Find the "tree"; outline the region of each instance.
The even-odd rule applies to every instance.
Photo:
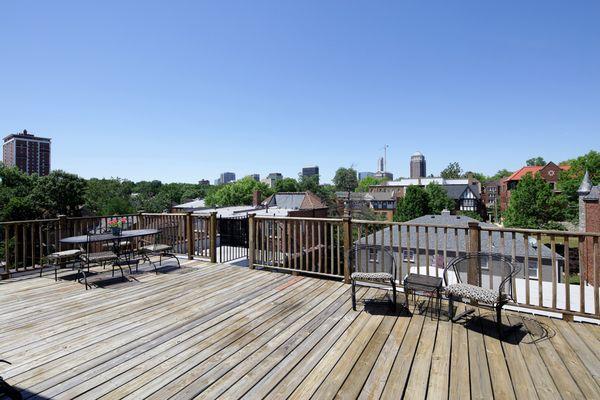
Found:
[[[133,183],[129,181],[125,181],[117,178],[107,179],[101,179],[93,178],[88,180],[85,195],[85,206],[88,212],[94,215],[101,215],[124,214],[131,213],[136,211],[131,197],[132,193]]]
[[[600,152],[592,150],[586,154],[571,160],[564,161],[559,164],[571,167],[568,170],[560,172],[557,184],[557,189],[566,197],[568,202],[567,216],[568,220],[577,221],[578,217],[578,204],[579,196],[577,192],[586,171],[588,171],[591,180],[594,185],[600,184]]]
[[[497,172],[497,173],[489,178],[490,181],[494,181],[499,180],[506,177],[510,176],[512,173],[513,172],[506,170],[508,169],[502,169],[498,171]]]
[[[81,208],[85,202],[85,191],[87,182],[82,178],[76,175],[65,172],[61,170],[56,170],[47,175],[38,178],[32,192],[32,198],[35,203],[41,210],[44,217],[56,217],[57,215],[78,216],[81,212]]]
[[[544,166],[547,164],[546,163],[543,157],[539,156],[538,157],[534,157],[527,160],[526,161],[526,165],[529,166]]]
[[[298,180],[299,191],[310,191],[316,194],[319,190],[319,177],[318,175],[314,175],[310,176],[299,175],[299,182]]]
[[[551,188],[537,173],[534,177],[530,174],[526,174],[520,181],[516,188],[512,190],[508,207],[504,215],[505,217],[504,224],[508,227],[514,227],[534,229],[538,229],[543,228],[550,223],[563,220],[567,203],[567,198],[563,195],[554,195]]]
[[[455,201],[448,197],[446,190],[440,185],[434,182],[430,182],[425,189],[428,196],[428,208],[430,213],[436,214],[440,214],[442,210],[447,209],[452,211],[455,207]]]
[[[254,191],[259,190],[264,197],[273,194],[273,190],[268,187],[265,183],[255,181],[255,180],[249,177],[246,177],[235,182],[220,186],[216,191],[209,193],[205,199],[206,204],[211,207],[218,206],[227,206],[248,205],[252,205],[253,195]]]
[[[275,187],[275,191],[278,192],[296,192],[300,191],[299,185],[297,181],[295,179],[287,177],[276,182]]]
[[[480,182],[484,182],[490,179],[484,174],[478,172],[468,171],[463,174],[464,179],[465,178],[466,178],[470,175],[476,180]]]
[[[462,170],[458,162],[452,162],[442,171],[440,175],[444,178],[447,179],[457,179],[461,177],[462,175]]]
[[[357,188],[358,184],[357,173],[353,168],[348,168],[340,167],[336,172],[334,177],[333,182],[335,186],[338,191],[353,191]]]
[[[386,180],[373,177],[367,176],[358,182],[358,185],[355,190],[357,192],[367,192],[369,191],[369,187],[374,185],[378,185],[384,182]]]
[[[403,198],[398,199],[397,209],[394,215],[394,221],[404,222],[427,214],[430,212],[429,205],[429,196],[426,190],[422,187],[416,185],[412,185],[407,187],[405,195]]]

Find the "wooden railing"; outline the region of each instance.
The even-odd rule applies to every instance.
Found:
[[[359,220],[347,218],[301,218],[254,216],[248,217],[248,256],[250,268],[266,268],[304,274],[349,280],[353,265],[362,265],[369,271],[389,270],[392,261],[399,284],[407,273],[414,273],[441,276],[444,266],[453,258],[471,252],[481,251],[503,254],[522,270],[512,282],[514,299],[519,306],[560,313],[569,316],[600,318],[600,233],[590,233],[501,228],[472,222],[462,227]],[[11,272],[39,267],[45,256],[51,252],[66,248],[59,242],[62,237],[84,234],[97,226],[106,226],[108,220],[116,216],[61,218],[0,223],[0,260],[5,278]],[[179,213],[165,214],[138,213],[122,216],[126,218],[126,229],[157,228],[162,232],[156,239],[173,246],[176,251],[189,257],[203,257],[215,263],[219,255],[216,212],[206,216]],[[393,260],[374,257],[355,249],[357,245],[386,248],[393,254]]]
[[[5,278],[11,273],[38,268],[43,263],[46,256],[53,252],[67,249],[72,247],[59,242],[61,238],[72,236],[84,235],[94,230],[107,227],[108,221],[114,218],[125,218],[124,229],[133,229],[152,228],[159,229],[160,233],[154,238],[149,238],[172,246],[176,253],[187,254],[190,258],[196,256],[207,258],[215,262],[214,255],[217,251],[211,250],[216,243],[210,239],[211,225],[211,220],[216,219],[216,215],[208,217],[180,213],[166,214],[139,213],[137,214],[82,217],[68,217],[62,216],[52,219],[4,222],[0,223],[0,270]]]
[[[460,227],[452,226],[343,219],[271,217],[250,217],[250,231],[249,256],[251,268],[259,267],[290,271],[296,274],[321,275],[342,278],[348,283],[353,265],[361,265],[366,272],[388,271],[393,264],[399,285],[408,273],[442,276],[444,266],[455,257],[478,251],[504,254],[521,271],[512,281],[514,299],[519,306],[564,314],[569,318],[573,316],[600,318],[600,285],[599,248],[600,233],[590,233],[499,228],[472,222]],[[386,249],[394,258],[371,256],[364,252],[356,250],[359,246]]]

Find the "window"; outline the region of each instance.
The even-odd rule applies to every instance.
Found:
[[[378,253],[377,249],[370,247],[369,250],[369,262],[378,262]]]
[[[412,250],[404,250],[402,251],[403,257],[403,261],[408,262],[408,261],[413,262],[414,262],[414,254]]]

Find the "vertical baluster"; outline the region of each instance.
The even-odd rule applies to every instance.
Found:
[[[363,250],[362,239],[362,230],[363,232],[362,224],[358,224],[358,231],[357,229],[358,235],[358,243],[359,243],[357,255],[357,260],[356,269],[357,271],[361,271],[363,270],[362,257]],[[367,262],[368,264],[368,260],[367,258]],[[366,236],[365,239],[366,241]]]
[[[600,298],[599,294],[600,269],[598,263],[599,263],[598,258],[599,248],[598,241],[598,237],[594,235],[593,240],[592,249],[593,253],[592,260],[593,264],[594,288],[593,287],[594,299],[594,311],[597,316],[600,316]]]
[[[19,225],[15,223],[14,228],[14,261],[15,271],[19,271],[19,260],[18,251],[19,245],[18,247],[19,237]]]
[[[493,281],[493,260],[492,256],[493,250],[493,233],[492,231],[488,231],[488,251],[489,255],[488,260],[488,266],[489,284],[489,288],[492,289],[494,288]],[[502,279],[502,277],[499,278]]]
[[[550,238],[551,252],[552,274],[552,284],[551,307],[555,310],[557,307],[557,268],[558,268],[556,256],[556,249],[555,242],[556,240],[554,235],[551,235]]]
[[[439,270],[438,266],[439,254],[439,244],[438,231],[438,227],[435,227],[434,230],[435,239],[434,240],[434,254],[435,276],[439,278]]]
[[[339,223],[337,226],[337,246],[336,244],[337,252],[337,266],[338,274],[343,275],[343,271],[341,267],[342,263],[341,261],[340,248],[340,232],[341,226]]]
[[[538,233],[536,238],[537,242],[537,257],[538,277],[537,275],[538,280],[537,285],[538,283],[538,305],[543,306],[543,273],[542,250],[542,245],[543,247],[541,235]]]
[[[579,277],[579,286],[580,290],[579,303],[579,308],[580,312],[585,313],[585,293],[586,279],[585,281],[586,274],[583,273],[587,271],[586,264],[584,246],[584,236],[578,236],[578,243]],[[588,280],[591,281],[588,276]]]
[[[443,228],[444,240],[443,259],[444,269],[448,262],[447,256],[448,244],[448,231],[447,227],[445,227]]]
[[[563,236],[564,250],[564,273],[565,295],[566,295],[565,300],[565,304],[566,310],[570,310],[570,277],[569,242],[569,236]]]
[[[414,257],[415,257],[417,273],[420,274],[421,271],[420,268],[420,228],[419,226],[415,226],[415,242],[416,240],[415,249],[415,253]]]
[[[318,271],[322,273],[323,272],[322,257],[322,238],[321,234],[322,228],[321,229],[322,222],[318,220],[317,225],[317,230],[318,250]]]
[[[391,263],[390,269],[392,274],[395,275],[396,279],[399,277],[396,275],[396,271],[397,272],[394,267],[395,266],[395,262],[394,241],[394,225],[389,225],[389,249],[391,256],[390,264]]]
[[[311,241],[310,245],[311,265],[311,271],[314,272],[316,271],[316,256],[315,235],[315,222],[311,220],[310,226],[311,224]]]
[[[523,236],[525,256],[524,261],[524,268],[523,268],[525,276],[525,302],[528,306],[530,303],[530,298],[529,275],[529,237],[526,232]]]
[[[411,236],[411,226],[406,224],[407,236],[406,252],[407,258],[406,256],[407,264],[407,274],[411,274],[412,263],[412,259],[411,255],[413,250]]]
[[[299,222],[299,230],[300,244],[299,249],[300,255],[299,253],[300,259],[300,266],[299,270],[305,270],[304,255],[304,244],[306,237],[306,230],[305,221],[303,220]]]
[[[398,224],[397,227],[398,247],[397,245],[398,249],[397,256],[395,253],[395,255],[397,262],[397,277],[398,281],[402,284],[403,279],[402,262],[403,264],[402,253],[402,225]]]
[[[385,229],[383,225],[380,225],[381,229],[379,230],[381,234],[381,252],[380,269],[381,273],[386,271],[385,262],[385,242],[384,231]]]
[[[426,255],[425,259],[426,265],[426,271],[427,277],[431,275],[430,271],[430,267],[429,240],[429,227],[425,225],[424,229],[425,233],[425,251]]]

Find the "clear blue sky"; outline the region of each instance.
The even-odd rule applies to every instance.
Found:
[[[53,138],[53,166],[88,177],[115,176],[136,180],[153,179],[194,182],[203,177],[212,180],[225,170],[239,175],[279,171],[295,178],[303,165],[319,164],[323,181],[329,181],[337,167],[353,165],[358,171],[374,170],[383,145],[389,144],[388,169],[397,176],[408,176],[409,155],[418,150],[426,155],[429,173],[438,174],[450,161],[459,161],[463,168],[491,174],[501,168],[516,169],[533,155],[558,162],[600,147],[600,1],[458,1],[423,2],[419,1],[110,1],[1,1],[0,5],[0,135],[24,130]]]

